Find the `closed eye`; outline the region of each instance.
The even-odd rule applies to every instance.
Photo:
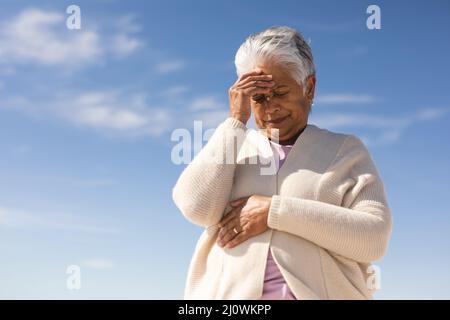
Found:
[[[266,95],[260,94],[258,94],[252,97],[252,98],[255,102],[260,103],[262,103],[265,99],[266,101]],[[289,92],[284,92],[286,93],[274,93],[273,97],[280,97],[284,96]]]
[[[264,95],[259,94],[252,97],[252,98],[255,102],[260,103],[266,99],[266,96]]]

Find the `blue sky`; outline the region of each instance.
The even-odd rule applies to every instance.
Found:
[[[201,229],[187,222],[171,201],[171,189],[184,166],[171,163],[171,150],[176,144],[170,137],[175,128],[192,128],[194,120],[202,120],[206,127],[213,127],[227,117],[227,89],[235,82],[234,53],[248,35],[274,25],[286,25],[300,30],[311,43],[317,69],[317,92],[310,123],[338,132],[356,134],[366,142],[384,181],[394,220],[393,234],[387,254],[377,265],[381,271],[381,289],[375,296],[380,299],[413,298],[450,298],[450,249],[449,187],[450,171],[448,142],[450,113],[449,60],[450,5],[448,1],[282,1],[272,2],[250,1],[41,1],[0,1],[0,265],[0,298],[39,298],[83,299],[98,298],[176,299],[182,297],[187,268]],[[81,7],[81,30],[68,30],[65,23],[67,6],[75,3]],[[81,271],[81,290],[67,290],[66,267],[79,264]],[[368,30],[366,9],[372,3],[381,7],[381,30]]]

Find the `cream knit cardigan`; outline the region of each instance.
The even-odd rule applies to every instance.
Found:
[[[225,151],[235,147],[242,148],[234,138],[249,132],[242,122],[230,117],[220,124],[208,142],[181,174],[173,190],[173,200],[184,216],[193,223],[205,228],[197,243],[190,265],[184,293],[184,299],[259,299],[262,293],[267,254],[270,248],[275,261],[297,299],[372,299],[373,285],[376,281],[371,262],[382,258],[386,250],[391,233],[392,221],[382,182],[370,155],[363,143],[356,136],[334,133],[309,124],[295,143],[284,164],[277,174],[265,175],[261,174],[262,161],[249,161],[249,153],[244,154],[247,162],[242,162],[237,151],[234,161],[225,161]],[[247,240],[233,248],[221,248],[216,242],[218,231],[217,224],[230,209],[229,201],[255,194],[272,196],[268,219],[268,230]],[[269,140],[264,137],[267,144],[267,150],[271,150]]]

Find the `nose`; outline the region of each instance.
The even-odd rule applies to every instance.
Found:
[[[268,114],[272,114],[277,112],[281,109],[280,108],[272,98],[273,97],[273,93],[269,93],[271,94],[266,95],[266,100],[264,105],[265,107],[265,112]]]

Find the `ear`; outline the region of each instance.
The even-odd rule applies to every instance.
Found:
[[[308,77],[306,81],[306,86],[305,95],[307,99],[312,100],[314,99],[315,89],[316,79],[315,75],[312,75]]]

